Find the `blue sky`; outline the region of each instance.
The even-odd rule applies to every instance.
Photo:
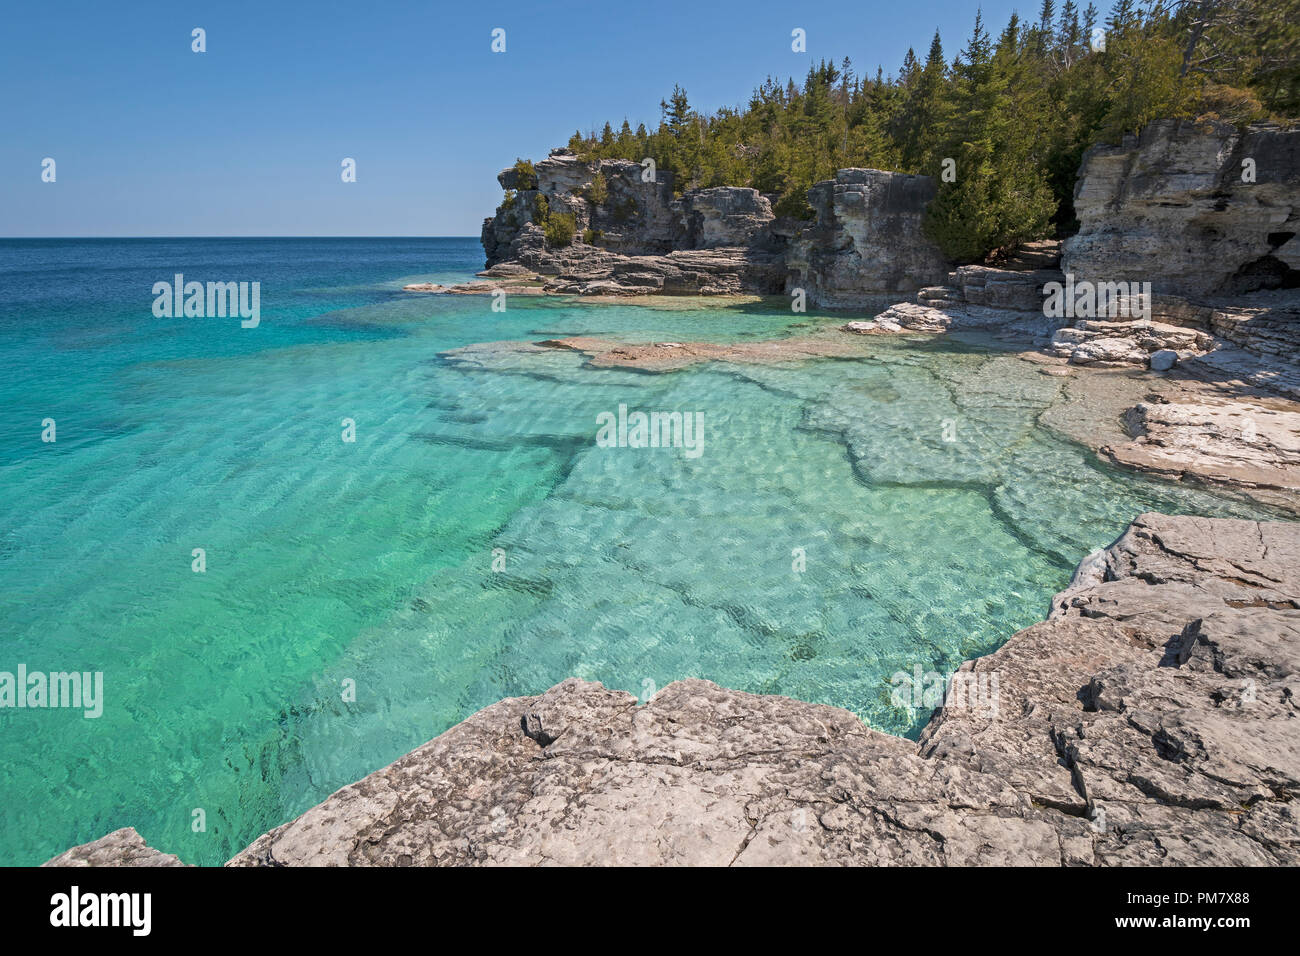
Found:
[[[0,236],[474,235],[501,197],[494,174],[518,156],[540,158],[580,127],[658,121],[658,103],[680,82],[698,109],[740,105],[767,75],[802,79],[811,59],[851,57],[858,72],[896,71],[909,45],[923,55],[937,26],[950,59],[969,35],[977,4],[966,0],[834,3],[722,2],[513,3],[369,2],[65,2],[10,3],[0,35]],[[1038,3],[984,2],[984,21],[995,34],[1013,10],[1036,17]],[[808,54],[790,52],[793,28],[807,30]],[[357,160],[357,183],[340,182],[342,158]],[[191,52],[192,28],[206,29],[207,53]],[[491,52],[491,30],[506,29],[506,53]],[[41,182],[43,158],[56,159],[57,182]]]

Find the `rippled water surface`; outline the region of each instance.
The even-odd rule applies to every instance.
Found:
[[[1207,493],[1119,474],[1036,423],[1062,384],[1019,358],[949,342],[862,340],[861,357],[762,366],[713,363],[662,375],[588,367],[579,353],[496,347],[446,355],[461,346],[582,334],[634,341],[738,341],[804,333],[834,321],[760,307],[663,309],[513,298],[501,314],[485,298],[404,295],[403,282],[464,279],[482,264],[476,240],[0,241],[0,670],[103,671],[106,703],[98,720],[67,710],[0,710],[0,863],[31,863],[125,825],[188,862],[218,864],[259,835],[500,697],[536,693],[572,674],[643,696],[681,676],[842,706],[884,731],[913,734],[929,715],[890,704],[891,674],[916,667],[946,673],[1041,617],[1081,556],[1109,542],[1143,509],[1249,516],[1249,507]],[[155,319],[151,286],[179,271],[193,279],[261,281],[262,325],[246,331],[233,319]],[[628,408],[702,414],[704,451],[596,447],[596,415]],[[57,420],[57,443],[41,442],[43,419]],[[206,550],[206,573],[192,571],[193,548]],[[356,442],[341,441],[343,418],[356,421]],[[192,832],[194,809],[205,811],[207,832]]]

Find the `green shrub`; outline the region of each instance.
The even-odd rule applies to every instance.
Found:
[[[598,205],[605,203],[609,196],[607,181],[602,172],[597,172],[592,181],[583,191],[585,198],[593,204]]]
[[[513,168],[516,174],[516,188],[520,190],[533,190],[538,188],[538,179],[534,165],[531,161],[518,158]]]
[[[586,245],[596,245],[603,237],[603,232],[597,229],[585,228],[583,234],[583,240]]]
[[[773,207],[773,213],[777,216],[787,216],[798,220],[809,221],[815,219],[815,212],[806,199],[808,185],[801,185],[800,187],[787,190],[778,200]]]
[[[1000,148],[986,140],[962,145],[955,153],[957,182],[939,184],[937,197],[927,206],[923,221],[923,232],[937,244],[948,258],[958,263],[980,262],[991,252],[1005,252],[1027,242],[1051,235],[1051,220],[1057,204],[1044,171],[1009,148]]]
[[[1258,98],[1250,91],[1208,82],[1202,89],[1198,106],[1198,119],[1214,119],[1235,124],[1240,126],[1264,118],[1266,113]]]
[[[573,214],[565,213],[549,213],[543,222],[542,226],[547,243],[554,247],[566,247],[571,243],[576,231],[576,221]]]

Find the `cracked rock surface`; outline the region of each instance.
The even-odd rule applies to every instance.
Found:
[[[47,867],[89,867],[112,866],[156,867],[173,867],[186,865],[177,856],[164,853],[149,846],[134,828],[126,827],[112,832],[94,841],[74,847],[41,865]]]
[[[1189,478],[1255,489],[1273,489],[1291,492],[1300,491],[1300,414],[1290,405],[1275,407],[1245,401],[1209,400],[1200,402],[1144,402],[1125,412],[1125,424],[1134,441],[1123,446],[1102,448],[1102,454],[1120,464],[1176,478]]]
[[[642,706],[629,694],[570,678],[540,696],[502,700],[254,842],[228,866],[505,864],[1168,865],[1300,864],[1300,825],[1292,798],[1300,784],[1300,524],[1144,514],[1112,546],[1087,558],[1044,622],[1019,632],[995,653],[963,664],[955,683],[981,690],[938,710],[918,743],[874,731],[843,709],[724,689],[701,679],[672,683]]]

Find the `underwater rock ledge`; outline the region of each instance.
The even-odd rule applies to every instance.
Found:
[[[1300,785],[1300,524],[1147,514],[1136,519],[1115,543],[1083,560],[1069,588],[1054,598],[1048,620],[1019,632],[995,653],[963,664],[957,680],[976,692],[936,711],[917,743],[872,730],[843,709],[733,691],[693,678],[668,685],[643,706],[630,694],[572,678],[537,696],[507,699],[486,708],[390,765],[340,790],[305,814],[266,833],[228,862],[229,866],[560,864],[703,865],[1294,865],[1300,862],[1300,826],[1292,796]],[[136,866],[146,861],[120,831],[50,861]]]

